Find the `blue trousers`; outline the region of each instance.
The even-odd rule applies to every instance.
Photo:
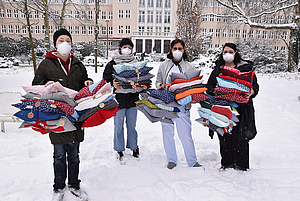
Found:
[[[73,188],[78,189],[79,189],[79,185],[80,181],[78,178],[79,172],[79,161],[80,163],[79,156],[79,142],[75,143],[55,145],[54,146],[54,165],[53,163],[54,169],[54,186],[53,184],[54,190],[57,190],[62,189],[66,186],[65,182],[68,174],[68,185]],[[67,158],[66,156],[67,153]]]
[[[114,150],[120,152],[125,150],[124,129],[124,121],[126,117],[127,138],[126,148],[128,148],[134,151],[137,147],[138,149],[137,140],[136,122],[137,120],[137,109],[136,107],[132,107],[128,109],[124,108],[119,110],[114,118]]]
[[[178,113],[179,118],[176,118],[172,119],[174,123],[175,124],[162,123],[164,122],[161,123],[163,136],[163,142],[168,162],[173,162],[177,164],[177,156],[175,142],[174,137],[175,133],[174,129],[175,125],[177,130],[178,136],[182,144],[184,151],[187,163],[190,167],[196,164],[197,160],[194,144],[191,133],[191,126],[190,113],[189,111],[185,111],[185,109],[181,108],[181,112]]]

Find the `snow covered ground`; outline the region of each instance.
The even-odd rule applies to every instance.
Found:
[[[140,111],[138,115],[137,129],[139,136],[140,160],[134,159],[128,149],[125,153],[126,165],[120,165],[116,158],[116,154],[112,147],[113,139],[113,118],[99,126],[85,130],[85,141],[80,145],[81,156],[80,173],[81,185],[93,201],[191,201],[195,200],[206,201],[293,201],[300,200],[300,103],[297,98],[300,93],[300,82],[296,79],[288,79],[280,77],[258,75],[260,91],[254,102],[256,110],[256,120],[258,133],[255,139],[250,142],[250,170],[246,172],[231,170],[219,172],[220,158],[217,135],[212,140],[208,135],[207,128],[194,121],[198,116],[196,109],[198,105],[193,105],[191,112],[193,130],[192,131],[198,160],[206,169],[187,167],[181,143],[176,135],[177,150],[179,159],[177,167],[171,171],[165,167],[167,163],[162,141],[160,122],[152,124]],[[42,135],[30,129],[18,129],[19,123],[5,123],[6,133],[0,133],[0,196],[1,200],[18,201],[40,201],[51,200],[52,196],[53,175],[52,160],[53,147],[47,135]],[[33,70],[29,68],[13,68],[9,69],[0,69],[0,91],[18,91],[24,94],[21,85],[30,85],[33,78]],[[96,75],[93,68],[88,68],[89,76],[98,82],[102,77],[103,68],[99,68]],[[152,73],[156,74],[159,63],[150,63],[149,65],[155,67]],[[209,77],[210,69],[203,69],[204,79]],[[71,194],[67,193],[64,200],[76,200]]]

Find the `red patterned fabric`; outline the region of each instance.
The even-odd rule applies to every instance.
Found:
[[[95,114],[91,116],[83,122],[82,128],[91,127],[97,126],[102,124],[108,119],[114,116],[116,116],[116,114],[119,110],[120,109],[116,107],[116,108],[111,109],[107,110],[98,110]]]
[[[85,88],[82,88],[74,98],[76,100],[77,100],[84,97],[91,96],[92,94],[90,92],[88,87],[83,87]]]
[[[225,116],[229,119],[232,119],[232,112],[229,108],[221,107],[223,106],[213,105],[211,109],[211,111],[212,111]]]
[[[229,88],[221,87],[217,86],[215,89],[215,91],[220,92],[228,93],[241,94],[245,94],[248,93],[234,88]]]
[[[51,101],[41,100],[39,101],[43,102],[50,103],[48,104],[54,105],[60,109],[64,112],[69,115],[73,115],[75,113],[75,109],[73,107],[66,103],[59,101]],[[37,100],[31,99],[23,99],[20,101],[25,102],[34,102]]]
[[[169,83],[165,84],[170,87],[171,85],[181,83],[191,82],[197,80],[201,80],[203,76],[202,74],[201,76],[192,78],[191,79],[187,79],[179,78],[174,80],[171,84]]]
[[[228,76],[220,75],[219,77],[224,79],[229,80],[236,82],[237,82],[246,86],[250,88],[254,88],[253,87],[250,82],[243,80]]]
[[[197,102],[203,100],[208,99],[208,95],[207,97],[204,93],[200,93],[196,94],[191,94],[192,101],[196,101]]]
[[[214,98],[218,99],[222,99],[235,102],[238,103],[246,103],[250,100],[249,99],[245,97],[248,95],[242,94],[228,94],[224,95],[216,95],[216,97]]]
[[[93,96],[95,94],[107,83],[105,79],[102,79],[100,83],[93,89],[92,94]]]
[[[244,72],[240,72],[238,69],[225,66],[221,69],[222,76],[223,75],[228,76],[243,80],[247,81],[251,83],[254,75],[254,72],[252,71]]]

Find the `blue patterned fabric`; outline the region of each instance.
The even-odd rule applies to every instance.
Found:
[[[222,78],[218,77],[217,78],[216,77],[218,84],[220,87],[231,88],[237,89],[241,91],[248,92],[250,92],[250,88],[240,83],[229,80],[226,80]]]
[[[139,70],[144,67],[145,67],[148,62],[148,60],[145,61],[136,63],[129,63],[123,64],[113,65],[113,67],[116,73],[118,74],[124,71],[128,71],[137,69]]]
[[[64,115],[63,114],[55,113],[47,113],[36,110],[22,110],[18,112],[13,115],[25,121],[37,121],[35,120],[45,121],[57,119]]]
[[[135,70],[130,70],[126,71],[123,71],[118,74],[115,72],[113,73],[121,77],[128,78],[133,77],[137,77],[137,74]],[[139,72],[139,76],[143,76],[150,72],[151,69],[152,71],[153,67],[148,67],[146,66],[144,67],[140,69],[139,68],[138,74]]]
[[[165,103],[167,104],[170,103],[175,100],[175,94],[167,90],[160,90],[152,89],[148,89],[147,92],[150,96],[161,100]]]
[[[177,100],[177,103],[183,106],[184,106],[191,102],[192,100],[192,99],[191,95],[187,96],[186,97],[179,100]]]
[[[208,101],[210,104],[215,105],[222,105],[224,106],[229,105],[233,107],[237,107],[239,106],[235,103],[231,101],[220,99],[216,99],[215,96],[214,96],[207,94],[206,94],[209,98],[204,100]]]
[[[56,107],[51,107],[51,105],[49,103],[36,101],[34,102],[25,102],[14,104],[11,105],[17,108],[22,110],[29,109],[34,110],[38,110],[42,112],[49,113],[57,113],[64,114],[66,113]],[[39,106],[35,104],[39,103]],[[37,106],[39,107],[36,107]]]

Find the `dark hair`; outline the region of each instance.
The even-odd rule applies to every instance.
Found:
[[[132,41],[130,40],[132,39],[127,38],[123,38],[120,42],[119,47],[122,48],[122,46],[126,45],[130,45],[133,49],[134,45]]]
[[[226,46],[231,48],[233,49],[235,53],[234,64],[238,64],[242,59],[240,54],[239,53],[235,44],[233,43],[225,43],[223,46],[222,51],[219,56],[219,60],[218,61],[219,65],[225,65],[225,62],[223,58],[223,52]]]
[[[60,29],[56,31],[53,36],[54,48],[56,46],[56,42],[59,36],[64,35],[66,35],[70,37],[72,43],[72,37],[70,33],[65,29]]]
[[[172,47],[173,48],[175,44],[180,43],[182,44],[180,45],[182,45],[184,49],[183,56],[182,56],[184,60],[188,57],[187,56],[185,48],[185,44],[183,40],[179,39],[174,39],[171,43],[171,45],[169,53],[167,54],[167,58],[172,59],[173,59],[172,51]]]

